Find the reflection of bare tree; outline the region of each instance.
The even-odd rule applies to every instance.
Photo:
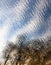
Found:
[[[10,44],[10,41],[6,47],[5,51],[4,52],[4,57],[5,61],[4,65],[51,65],[51,40],[48,39],[47,41],[40,40],[36,40],[26,41],[26,38],[24,36],[20,36],[22,37],[19,37],[19,41],[18,44],[20,45],[14,44],[11,42]]]
[[[5,60],[6,58],[4,65],[8,62],[7,61],[12,59],[13,61],[14,59],[14,55],[17,56],[17,51],[18,49],[16,45],[12,43],[10,43],[9,45],[8,43],[6,50],[3,52],[5,52],[4,55]],[[12,61],[12,63],[13,63],[13,62]]]

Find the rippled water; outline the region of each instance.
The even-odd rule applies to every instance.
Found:
[[[1,53],[0,57],[2,55],[2,51],[4,48],[6,44],[7,39],[9,41],[15,42],[17,36],[25,34],[27,36],[27,40],[41,38],[46,38],[47,36],[51,36],[51,0],[0,0],[0,55]]]

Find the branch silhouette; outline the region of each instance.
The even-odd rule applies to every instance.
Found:
[[[11,64],[11,65],[18,65],[19,64],[19,65],[25,65],[26,64],[26,65],[47,65],[48,64],[48,65],[51,65],[51,37],[49,38],[46,41],[40,40],[39,39],[36,39],[36,40],[31,40],[27,41],[25,36],[21,36],[19,37],[19,41],[16,41],[15,45],[14,43],[10,42],[9,43],[7,42],[6,48],[5,47],[4,54],[3,54],[3,58],[5,58],[6,59],[4,63],[4,65],[10,65]],[[17,43],[19,43],[17,44]],[[9,64],[9,63],[11,63]],[[19,44],[19,45],[18,45]]]

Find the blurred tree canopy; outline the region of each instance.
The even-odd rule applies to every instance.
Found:
[[[49,38],[45,41],[44,42],[41,38],[41,40],[37,39],[35,40],[31,40],[27,41],[26,38],[25,34],[24,36],[22,35],[23,36],[18,36],[18,43],[17,40],[15,44],[12,42],[7,42],[7,44],[3,52],[3,59],[5,59],[5,61],[3,65],[19,65],[17,64],[22,65],[26,65],[24,64],[29,65],[48,65],[46,64],[51,65],[51,37]],[[0,63],[0,65],[1,65],[1,64]]]

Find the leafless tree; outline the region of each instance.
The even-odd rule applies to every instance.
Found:
[[[4,57],[6,59],[4,65],[8,65],[8,62],[10,62],[11,63],[11,65],[18,65],[19,64],[19,65],[23,65],[27,63],[27,65],[46,65],[48,63],[51,65],[51,38],[46,41],[40,40],[38,38],[37,40],[30,40],[28,41],[26,40],[26,37],[22,36],[19,37],[19,40],[17,45],[17,41],[16,41],[16,44],[14,44],[14,43],[10,42],[9,43],[7,42],[7,44],[4,52]],[[19,45],[18,45],[19,44]],[[47,47],[46,47],[47,46]]]

